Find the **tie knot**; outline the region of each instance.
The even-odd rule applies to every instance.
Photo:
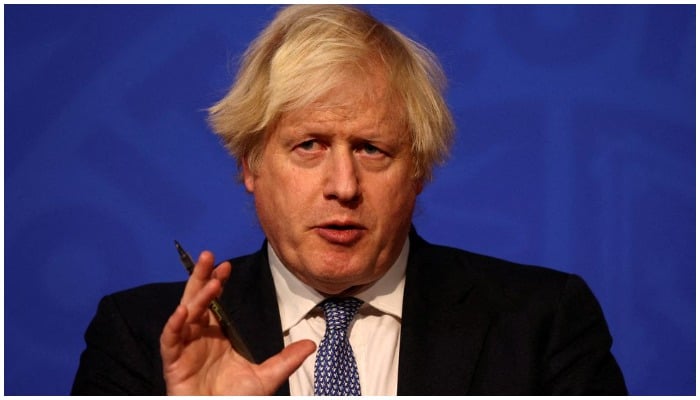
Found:
[[[320,304],[323,309],[326,321],[326,330],[335,330],[346,331],[362,303],[361,300],[351,297],[346,297],[342,298],[329,298]]]

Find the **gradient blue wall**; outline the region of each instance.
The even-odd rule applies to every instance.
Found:
[[[459,128],[453,156],[422,196],[415,222],[420,233],[429,240],[526,263],[538,264],[581,274],[595,291],[606,313],[615,340],[614,349],[633,395],[695,394],[695,6],[382,6],[368,6],[375,14],[435,50],[450,77],[449,101]],[[257,250],[262,240],[250,199],[235,181],[235,166],[206,126],[204,109],[225,93],[235,70],[236,58],[277,9],[273,6],[35,6],[5,5],[5,394],[67,394],[83,347],[82,335],[102,295],[142,283],[185,278],[172,245],[176,238],[194,253],[206,247],[222,258]]]

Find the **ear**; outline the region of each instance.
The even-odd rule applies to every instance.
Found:
[[[250,167],[249,163],[249,159],[247,157],[242,160],[242,174],[243,182],[246,188],[249,193],[254,193],[255,176]]]
[[[413,184],[417,196],[421,193],[424,187],[424,179],[420,178],[422,179],[416,179]]]

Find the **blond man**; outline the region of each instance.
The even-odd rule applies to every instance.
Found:
[[[257,215],[267,240],[259,251],[215,266],[213,253],[202,252],[187,283],[150,285],[105,297],[86,335],[87,343],[73,389],[73,393],[214,395],[235,394],[349,395],[586,394],[625,394],[624,379],[610,351],[611,338],[598,303],[581,278],[543,268],[519,265],[457,249],[431,245],[420,237],[411,224],[415,203],[434,167],[446,158],[455,128],[442,94],[444,76],[430,51],[355,7],[315,5],[285,7],[248,48],[231,91],[209,111],[211,125],[238,163],[241,180],[254,199]],[[251,361],[233,349],[207,305],[216,298],[223,304],[250,350]],[[340,330],[333,325],[346,316]]]

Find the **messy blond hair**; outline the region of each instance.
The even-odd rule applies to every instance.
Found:
[[[425,181],[431,179],[433,167],[446,159],[452,140],[454,127],[452,118],[443,97],[445,77],[434,55],[427,49],[358,8],[339,5],[292,5],[281,10],[263,32],[252,43],[244,55],[234,85],[223,99],[209,109],[209,121],[214,131],[219,135],[228,151],[236,158],[240,169],[245,159],[253,172],[258,167],[267,133],[283,113],[309,105],[343,82],[352,74],[356,76],[373,65],[380,65],[387,78],[391,97],[397,99],[403,107],[402,113],[410,140],[414,167],[414,178]]]

